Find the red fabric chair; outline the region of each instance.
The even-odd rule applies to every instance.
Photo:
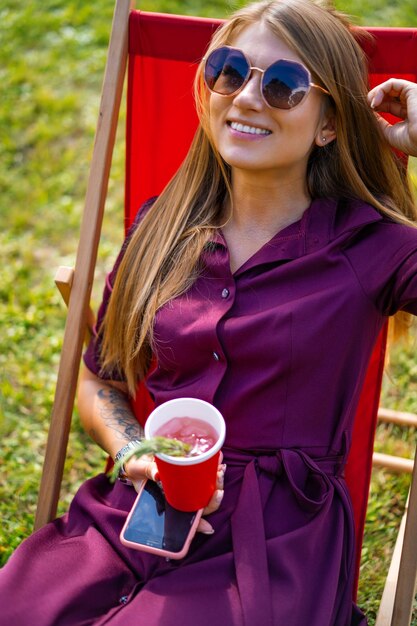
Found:
[[[191,141],[197,122],[192,96],[192,85],[196,64],[203,55],[208,40],[221,21],[201,18],[172,16],[134,11],[129,14],[131,0],[117,0],[104,83],[94,150],[75,270],[72,279],[72,290],[46,454],[35,527],[39,527],[55,516],[74,398],[78,365],[80,359],[97,250],[127,56],[129,61],[126,154],[126,187],[125,224],[127,229],[143,200],[159,193],[181,163]],[[378,340],[372,356],[355,421],[352,447],[346,472],[354,508],[357,537],[357,557],[358,571],[372,464],[372,453],[385,351],[386,328]],[[392,75],[417,82],[417,29],[369,28],[374,40],[363,39],[369,61],[371,85],[377,84]],[[142,386],[133,407],[140,421],[152,408],[151,400]],[[396,620],[394,626],[402,626],[409,622]],[[417,568],[417,557],[415,561],[414,576]],[[406,593],[412,597],[413,588]]]

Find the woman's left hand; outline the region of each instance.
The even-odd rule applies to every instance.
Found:
[[[378,119],[385,137],[391,146],[411,156],[417,156],[417,84],[406,80],[391,78],[372,89],[368,94],[368,101],[371,107],[377,112],[388,112],[404,120],[395,124],[391,124],[378,115]]]
[[[226,468],[226,464],[221,464],[218,468],[216,485],[216,489],[209,503],[205,508],[203,512],[203,516],[208,515],[216,511],[219,507],[222,501],[224,493],[224,476]],[[197,532],[209,535],[214,533],[214,529],[208,521],[202,517],[197,528]]]

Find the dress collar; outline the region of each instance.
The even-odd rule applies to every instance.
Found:
[[[281,230],[265,244],[235,272],[236,275],[261,264],[292,260],[314,252],[324,247],[331,241],[350,232],[358,231],[366,225],[383,219],[374,207],[359,200],[320,198],[312,201],[300,219]],[[227,244],[220,229],[212,237],[207,247],[221,247],[227,250]]]

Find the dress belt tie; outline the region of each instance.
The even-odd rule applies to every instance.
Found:
[[[282,449],[269,453],[263,451],[255,456],[238,450],[224,449],[227,465],[245,467],[241,490],[236,508],[231,518],[231,525],[236,576],[245,626],[274,626],[263,513],[264,507],[276,481],[285,476],[300,507],[312,516],[331,504],[334,488],[328,476],[340,476],[343,470],[345,460],[343,456],[322,457],[313,459],[300,449]]]

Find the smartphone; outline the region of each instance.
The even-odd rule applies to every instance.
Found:
[[[202,509],[194,512],[183,512],[172,507],[166,500],[160,483],[150,480],[145,480],[142,485],[134,504],[127,518],[120,535],[121,542],[129,547],[173,559],[180,559],[186,556],[192,539],[195,533],[202,514]]]

